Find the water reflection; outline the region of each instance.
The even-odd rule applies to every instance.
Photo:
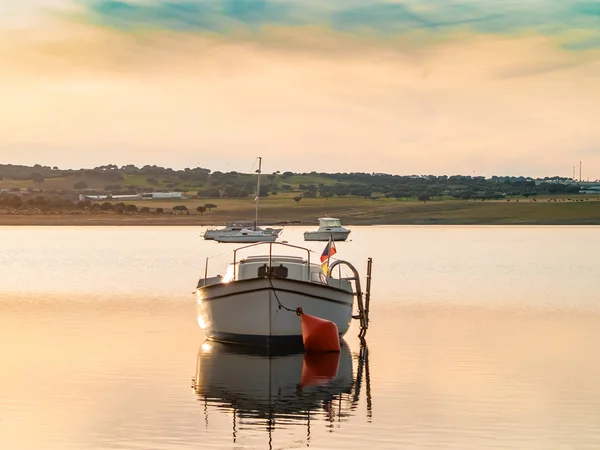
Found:
[[[254,431],[261,430],[268,435],[269,448],[272,448],[274,433],[277,429],[284,429],[294,426],[306,426],[305,445],[310,446],[310,433],[311,421],[343,422],[350,416],[355,414],[361,398],[361,390],[366,396],[367,417],[371,417],[371,397],[367,342],[362,341],[359,353],[353,356],[346,342],[342,341],[340,353],[305,353],[301,349],[271,351],[263,349],[205,341],[199,350],[196,374],[192,386],[198,398],[204,404],[205,426],[209,426],[211,411],[230,415],[233,443],[238,439],[241,423]]]

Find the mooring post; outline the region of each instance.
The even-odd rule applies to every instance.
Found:
[[[365,316],[367,326],[368,328],[369,320],[369,315],[370,297],[371,289],[372,259],[373,258],[369,257],[367,263],[367,280],[366,284],[365,305],[365,312],[366,318]]]

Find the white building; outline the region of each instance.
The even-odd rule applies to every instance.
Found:
[[[87,199],[92,200],[127,200],[150,199],[185,199],[182,192],[153,192],[151,193],[136,194],[124,195],[113,195],[109,194],[101,195],[92,195],[80,194],[78,199],[83,200]]]
[[[142,194],[142,198],[159,199],[165,199],[174,198],[183,199],[184,197],[182,192],[154,192],[150,193],[146,193]]]
[[[80,200],[87,200],[85,199],[94,200],[131,200],[140,199],[143,197],[139,194],[129,195],[90,195],[80,194],[79,197]]]

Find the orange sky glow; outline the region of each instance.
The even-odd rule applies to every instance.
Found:
[[[82,19],[79,7],[41,16],[35,26],[0,26],[0,158],[3,163],[57,165],[63,168],[91,167],[104,164],[154,164],[176,168],[200,166],[218,170],[250,170],[256,155],[265,158],[265,170],[348,172],[380,172],[404,174],[549,175],[571,176],[572,167],[583,160],[584,178],[600,178],[600,52],[594,48],[578,51],[565,50],[556,39],[532,32],[482,33],[461,29],[435,33],[414,29],[381,37],[369,32],[337,30],[321,25],[266,25],[251,33],[238,25],[225,34],[208,31],[170,29],[166,26],[140,29],[124,29]],[[585,30],[566,30],[560,36],[585,36]]]

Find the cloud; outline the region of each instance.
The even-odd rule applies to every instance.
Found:
[[[283,24],[294,24],[292,8],[283,4],[260,0],[180,1],[159,1],[147,4],[130,2],[118,0],[99,0],[85,3],[88,16],[96,23],[123,29],[150,28],[166,29],[172,31],[205,31],[224,32],[240,24],[250,28],[272,23]]]
[[[596,2],[575,2],[573,6],[574,12],[578,13],[584,16],[594,16],[600,18],[600,4]]]
[[[439,29],[445,27],[456,27],[479,22],[506,20],[503,12],[466,5],[437,3],[432,1],[423,1],[413,4],[378,0],[372,1],[341,1],[324,4],[319,2],[302,0],[291,0],[284,2],[280,0],[182,0],[168,1],[160,0],[142,3],[123,0],[82,0],[86,17],[96,23],[124,29],[155,28],[177,31],[202,31],[225,32],[239,26],[254,29],[264,26],[303,26],[320,25],[343,31],[367,31],[379,34],[393,34],[418,29]]]
[[[90,48],[91,37],[67,40],[68,45],[82,45],[64,57],[71,65],[56,69],[51,77],[46,64],[16,74],[0,83],[0,95],[12,109],[0,112],[0,153],[41,161],[63,158],[51,164],[95,164],[113,158],[182,166],[202,158],[212,168],[226,160],[239,161],[247,154],[261,154],[279,168],[298,166],[297,155],[320,155],[342,150],[344,160],[313,158],[298,170],[353,170],[431,173],[463,173],[467,170],[489,171],[506,164],[518,172],[555,173],[555,167],[569,167],[579,148],[598,148],[600,133],[594,119],[600,114],[598,79],[590,64],[574,65],[555,72],[503,79],[489,78],[497,70],[536,64],[549,70],[561,53],[548,47],[544,38],[514,39],[478,39],[441,46],[419,58],[430,74],[424,80],[421,67],[405,56],[390,57],[386,51],[373,48],[336,58],[315,58],[312,53],[277,52],[235,43],[200,51],[204,37],[185,34],[161,44],[159,38],[135,47],[129,34],[103,29],[97,39],[102,45]],[[473,167],[473,154],[487,155]],[[104,64],[91,60],[92,56],[103,58]],[[589,166],[598,159],[587,157]]]
[[[598,148],[600,133],[594,119],[600,115],[600,67],[591,51],[563,51],[556,44],[579,46],[593,42],[599,31],[589,26],[599,19],[592,4],[531,0],[525,4],[510,2],[437,0],[396,2],[300,0],[222,1],[80,0],[74,14],[24,32],[0,30],[0,95],[9,107],[0,112],[0,155],[37,158],[64,155],[63,162],[79,158],[82,164],[105,162],[106,158],[134,157],[164,165],[189,163],[202,154],[216,164],[226,156],[262,153],[283,167],[298,163],[293,155],[344,149],[345,161],[314,159],[325,170],[352,170],[370,157],[368,171],[462,171],[472,163],[474,153],[488,155],[478,165],[542,171],[570,165],[580,149]],[[435,47],[420,47],[420,42],[434,43]]]
[[[556,72],[564,71],[578,67],[587,63],[584,61],[579,60],[575,61],[560,61],[526,64],[497,71],[498,78],[509,78],[533,76]]]
[[[600,39],[600,8],[596,3],[561,0],[518,2],[414,0],[410,1],[356,0],[325,2],[309,0],[158,0],[145,2],[121,0],[78,0],[83,9],[82,18],[96,24],[126,30],[155,29],[179,32],[208,32],[226,34],[236,30],[243,30],[258,34],[264,27],[281,26],[322,26],[334,31],[349,33],[361,33],[384,37],[425,30],[430,33],[461,31],[498,34],[531,33],[558,37],[571,29],[595,31],[595,38]],[[570,49],[587,48],[598,45],[597,39],[588,38],[582,47],[570,42]]]
[[[290,4],[265,0],[217,0],[195,1],[191,0],[171,1],[159,1],[144,3],[136,3],[120,0],[92,0],[83,2],[85,16],[94,23],[126,30],[139,29],[162,29],[172,31],[188,32],[193,31],[207,31],[223,33],[240,26],[251,29],[271,24],[284,25],[292,25],[302,23],[294,14],[300,12]]]

